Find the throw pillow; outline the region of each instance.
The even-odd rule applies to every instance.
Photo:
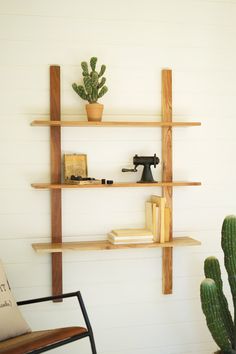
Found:
[[[4,269],[2,262],[0,260],[0,341],[13,337],[21,335],[32,331],[28,325],[21,314],[21,313],[12,294]]]

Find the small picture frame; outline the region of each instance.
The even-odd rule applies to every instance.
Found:
[[[84,178],[88,177],[87,160],[87,155],[85,154],[64,154],[64,181],[68,183],[71,179],[72,175],[76,176],[80,176]]]

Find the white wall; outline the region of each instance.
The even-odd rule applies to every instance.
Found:
[[[190,235],[202,241],[202,247],[181,248],[174,250],[174,295],[164,296],[161,292],[161,250],[130,250],[90,252],[68,252],[64,254],[64,291],[82,290],[94,330],[99,354],[209,354],[216,348],[207,330],[199,302],[199,284],[203,276],[203,260],[208,255],[220,255],[220,228],[225,215],[236,213],[235,121],[235,105],[236,57],[235,36],[236,1],[166,0],[118,0],[83,1],[79,0],[0,0],[0,85],[1,89],[0,102],[1,123],[0,136],[0,161],[1,165],[0,184],[0,256],[6,265],[8,275],[17,299],[48,295],[51,291],[50,255],[40,256],[32,250],[31,243],[50,241],[50,192],[33,190],[29,183],[49,181],[49,129],[30,127],[31,120],[48,118],[49,106],[49,64],[60,64],[62,72],[62,119],[84,119],[84,104],[71,89],[72,82],[81,80],[80,62],[94,55],[99,57],[99,64],[106,63],[109,92],[102,100],[106,107],[104,119],[147,120],[160,118],[161,68],[173,68],[173,107],[175,120],[202,121],[202,127],[174,129],[174,179],[180,180],[202,181],[203,187],[176,188],[174,192],[174,230],[176,235]],[[142,227],[144,220],[144,201],[153,193],[162,192],[155,189],[79,190],[63,191],[63,221],[64,239],[68,241],[104,237],[110,229],[120,227]],[[122,175],[120,169],[131,162],[133,154],[161,154],[159,129],[126,129],[122,128],[90,129],[67,128],[63,130],[63,152],[88,153],[89,175],[122,181],[135,180],[141,175]],[[66,301],[62,304],[45,304],[24,310],[33,328],[76,324],[81,317],[74,312],[75,304]],[[84,340],[54,353],[90,353],[88,342]],[[155,177],[160,176],[160,168],[156,168]]]

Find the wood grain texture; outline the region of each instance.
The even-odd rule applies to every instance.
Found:
[[[36,189],[62,189],[81,188],[125,188],[129,187],[134,188],[155,187],[161,187],[165,186],[166,187],[171,186],[175,187],[192,186],[200,186],[202,182],[192,182],[178,181],[174,181],[172,182],[168,182],[146,183],[114,183],[110,185],[106,184],[99,184],[77,185],[73,184],[47,183],[35,183],[31,184],[32,187]]]
[[[73,127],[161,127],[165,126],[180,127],[184,127],[199,126],[202,124],[199,122],[144,122],[112,121],[95,122],[81,121],[62,121],[56,120],[58,121],[40,120],[35,120],[31,122],[32,127],[33,126],[50,126]]]
[[[85,250],[85,251],[92,250],[104,250],[127,249],[152,248],[160,248],[173,249],[168,247],[190,246],[194,246],[202,244],[198,241],[189,237],[175,237],[172,241],[163,243],[131,244],[127,244],[115,245],[106,240],[98,241],[69,242],[57,243],[38,243],[32,244],[33,249],[37,252],[42,253],[47,253],[62,252],[68,250],[80,251]]]
[[[162,130],[162,180],[165,182],[172,182],[173,177],[172,172],[172,127],[170,126],[168,127],[163,127]],[[172,122],[172,71],[167,69],[162,70],[162,122]],[[162,256],[162,270],[163,274],[162,276],[163,294],[172,294],[172,261],[172,248],[164,248]],[[173,228],[172,221],[172,186],[164,186],[162,189],[163,196],[166,198],[166,205],[169,209],[169,240],[172,241],[172,232]]]
[[[51,168],[51,183],[61,183],[61,126],[50,126],[50,146]],[[60,88],[60,66],[50,66],[50,121],[60,121],[61,117]],[[58,243],[62,242],[62,221],[61,198],[61,189],[51,189],[51,236],[52,242]],[[62,253],[56,253],[52,255],[52,295],[57,295],[62,293]]]

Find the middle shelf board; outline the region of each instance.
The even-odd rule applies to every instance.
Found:
[[[68,250],[80,251],[99,250],[113,250],[117,249],[146,248],[157,248],[183,246],[192,246],[201,245],[201,242],[192,238],[188,237],[175,237],[172,241],[163,243],[158,243],[136,244],[127,244],[115,245],[106,240],[98,241],[91,241],[73,242],[51,243],[39,243],[31,244],[34,250],[39,253],[55,253],[62,252]]]
[[[182,127],[199,126],[202,124],[199,122],[170,122],[146,121],[148,122],[142,121],[101,121],[96,122],[86,121],[61,121],[39,120],[35,120],[31,122],[32,127],[33,126],[48,126],[75,127],[169,127]]]
[[[137,188],[142,187],[159,187],[190,186],[200,186],[202,182],[194,182],[176,181],[178,182],[172,181],[174,182],[167,182],[145,183],[124,183],[102,184],[84,184],[80,185],[70,184],[62,184],[40,183],[35,183],[31,184],[32,187],[36,189],[61,189],[82,188],[110,188],[129,187],[133,187]]]

